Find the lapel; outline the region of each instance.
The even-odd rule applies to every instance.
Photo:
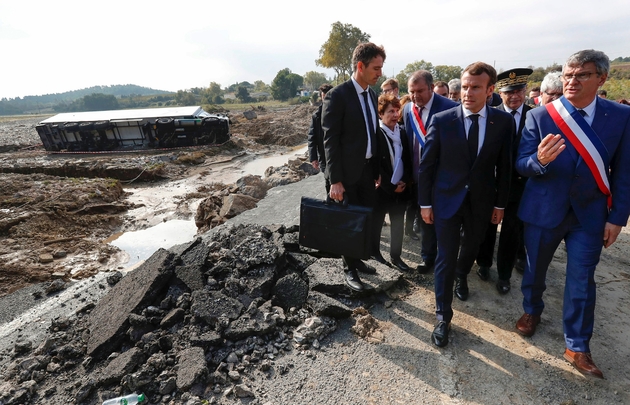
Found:
[[[520,137],[520,133],[521,134],[525,124],[526,115],[527,111],[531,110],[532,108],[526,104],[523,104],[523,106],[522,111],[517,130],[517,137],[521,138]]]
[[[453,140],[462,145],[461,149],[463,149],[463,156],[465,154],[468,167],[472,167],[472,162],[471,157],[468,152],[468,141],[466,133],[465,125],[465,117],[463,112],[463,108],[460,104],[459,108],[455,109],[453,113],[453,117],[452,121],[456,127],[456,134],[457,139]]]
[[[596,104],[596,111],[594,119],[591,127],[595,132],[600,139],[604,138],[607,132],[607,128],[609,124],[608,115],[609,112],[605,102],[604,103],[598,96]]]
[[[608,116],[608,109],[604,102],[597,96],[595,116],[592,123],[591,127],[599,139],[605,144],[603,141],[607,132],[609,123]],[[573,149],[577,162],[576,167],[577,167],[584,163],[584,160],[574,147]]]
[[[487,143],[489,138],[494,136],[495,132],[495,125],[494,121],[495,117],[495,112],[490,106],[486,106],[487,111],[487,115],[485,131],[482,145],[479,152],[479,156],[483,153],[485,144]]]

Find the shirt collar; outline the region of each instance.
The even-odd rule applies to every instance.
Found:
[[[434,95],[436,95],[432,92],[433,93],[431,96],[430,100],[423,106],[424,110],[422,111],[427,111],[427,113],[431,110],[432,104],[434,100]],[[420,108],[419,106],[418,108]]]
[[[486,118],[487,116],[487,106],[484,106],[477,114],[482,118]],[[474,113],[462,106],[462,109],[465,117],[467,118]]]
[[[513,110],[509,107],[507,105],[503,104],[503,107],[505,111],[511,113],[511,112],[515,110]],[[523,102],[516,110],[517,112],[522,115],[522,112],[524,104]]]
[[[597,95],[589,105],[582,109],[583,110],[585,111],[588,117],[594,117],[595,112],[596,108],[597,100]]]
[[[369,85],[367,89],[363,89],[356,80],[352,76],[352,82],[358,95],[361,95],[364,91],[368,91],[369,89]]]

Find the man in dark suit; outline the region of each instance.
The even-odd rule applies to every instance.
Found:
[[[606,82],[609,69],[609,59],[602,51],[584,50],[570,56],[564,66],[562,76],[564,96],[529,112],[519,148],[516,169],[524,176],[529,177],[524,190],[518,214],[523,221],[527,263],[522,283],[524,315],[516,323],[517,332],[525,336],[532,336],[541,320],[546,273],[557,247],[564,239],[567,253],[567,262],[563,310],[563,325],[566,349],[564,356],[579,372],[603,379],[602,371],[595,365],[591,356],[589,343],[593,333],[596,292],[594,274],[603,248],[611,246],[627,222],[630,211],[630,108],[598,97],[596,90]]]
[[[331,85],[326,83],[319,87],[320,96],[322,100],[322,103],[312,115],[312,122],[308,134],[308,151],[311,163],[314,168],[323,172],[324,172],[325,182],[325,186],[327,193],[330,191],[330,182],[325,171],[326,166],[324,145],[323,140],[323,133],[321,123],[323,100],[326,94],[332,87]]]
[[[355,48],[352,58],[353,74],[352,78],[328,92],[324,100],[322,112],[322,124],[327,173],[331,184],[329,195],[332,200],[341,201],[346,194],[348,203],[370,207],[374,206],[376,199],[375,183],[378,179],[378,166],[376,162],[377,150],[376,130],[378,123],[376,94],[368,87],[375,84],[382,73],[382,69],[386,55],[384,49],[372,43],[362,43]],[[356,258],[343,256],[345,267],[345,280],[348,287],[356,291],[364,291],[365,287],[356,272],[374,273],[375,269]]]
[[[422,218],[426,223],[435,224],[438,246],[438,252],[435,267],[435,289],[437,324],[432,334],[432,342],[439,347],[447,346],[452,316],[453,285],[457,276],[457,287],[468,295],[467,275],[470,271],[488,224],[501,222],[508,197],[511,168],[511,144],[515,129],[514,121],[510,114],[486,106],[486,100],[493,91],[497,76],[494,67],[482,62],[477,62],[467,66],[462,75],[462,105],[434,115],[430,123],[419,171],[418,196]],[[463,228],[464,236],[460,251],[460,232]]]
[[[417,268],[418,272],[425,273],[433,270],[437,253],[437,243],[434,226],[426,223],[419,217],[419,208],[417,199],[418,181],[418,171],[427,128],[431,118],[437,113],[448,109],[457,106],[458,104],[446,98],[434,93],[433,75],[425,70],[420,70],[413,73],[408,80],[408,91],[412,102],[405,104],[403,111],[403,118],[408,147],[412,154],[412,169],[413,175],[412,200],[406,213],[407,217],[406,233],[414,239],[418,239],[412,228],[412,223],[417,222],[422,237],[421,246],[421,253],[422,261]]]
[[[497,267],[498,279],[496,283],[497,292],[504,295],[510,291],[510,281],[512,269],[515,265],[522,271],[524,267],[525,255],[523,243],[523,224],[518,217],[517,212],[520,200],[527,178],[512,169],[512,175],[508,203],[505,209],[499,240],[497,255]],[[518,68],[505,71],[498,75],[497,85],[502,102],[496,109],[508,112],[513,116],[517,130],[513,143],[513,159],[515,159],[525,121],[526,113],[533,108],[525,104],[527,80],[534,70],[527,68]],[[483,242],[480,247],[476,261],[479,266],[477,273],[480,278],[485,281],[490,278],[490,269],[492,265],[497,228],[497,224],[491,224],[488,228]]]

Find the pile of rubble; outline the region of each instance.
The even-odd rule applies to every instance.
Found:
[[[241,178],[233,185],[213,184],[210,188],[204,187],[203,192],[210,192],[210,196],[199,203],[195,217],[195,222],[200,233],[222,224],[227,220],[234,217],[243,212],[256,207],[257,202],[266,196],[267,191],[271,188],[296,182],[301,180],[308,176],[319,173],[305,158],[290,160],[287,164],[277,167],[269,167],[265,172],[264,178],[252,175],[247,175]]]
[[[290,370],[275,363],[276,358],[294,350],[318,350],[321,339],[336,328],[336,319],[351,316],[353,307],[362,307],[364,297],[350,295],[344,284],[341,260],[299,246],[299,227],[225,224],[207,236],[167,250],[159,250],[141,266],[125,275],[114,273],[107,280],[113,287],[96,303],[88,301],[71,316],[55,319],[50,326],[48,337],[41,343],[28,341],[28,335],[15,343],[11,353],[0,353],[11,358],[11,363],[0,375],[0,405],[73,403],[92,405],[113,397],[133,392],[144,393],[150,404],[216,404],[233,403],[235,398],[249,398],[248,403],[257,403],[258,392],[247,382],[266,373],[284,374]],[[379,292],[393,287],[401,277],[399,272],[382,265],[376,275],[366,275],[364,280]],[[368,338],[378,327],[370,321],[359,328],[362,337]],[[366,311],[358,310],[358,314],[366,321]]]

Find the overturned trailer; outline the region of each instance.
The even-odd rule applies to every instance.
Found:
[[[39,123],[36,128],[46,150],[51,151],[110,151],[167,148],[225,143],[230,138],[229,118],[222,114],[210,114],[198,106],[181,107],[66,113],[58,114]]]

